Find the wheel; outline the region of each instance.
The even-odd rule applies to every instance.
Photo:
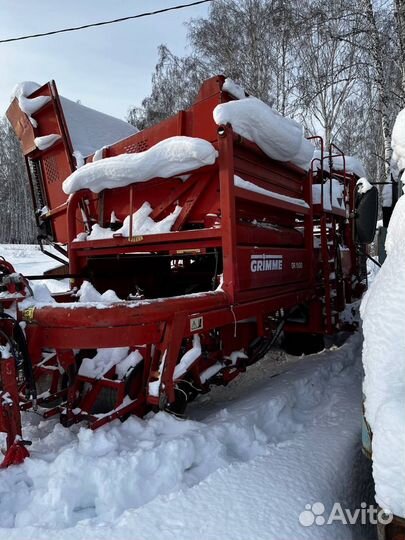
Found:
[[[117,390],[105,387],[101,390],[96,400],[92,409],[92,414],[108,413],[115,408],[117,399]],[[130,399],[136,399],[138,396],[142,388],[143,380],[144,362],[142,361],[131,370],[126,380],[125,385],[126,392]]]

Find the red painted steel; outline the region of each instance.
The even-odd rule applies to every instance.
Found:
[[[86,189],[76,192],[67,201],[61,187],[64,179],[74,170],[71,141],[54,81],[42,87],[32,95],[49,95],[52,100],[34,115],[39,128],[33,128],[14,100],[7,113],[20,139],[30,168],[30,180],[35,206],[41,200],[50,210],[38,219],[47,237],[67,245],[72,284],[79,286],[86,278],[101,292],[113,288],[123,301],[104,307],[79,303],[73,293],[62,296],[57,304],[18,310],[18,320],[25,323],[28,358],[37,387],[49,390],[35,398],[29,394],[30,380],[17,378],[13,356],[1,363],[1,389],[12,396],[12,406],[0,402],[0,430],[7,433],[10,450],[21,430],[20,411],[37,406],[45,418],[57,415],[66,426],[86,419],[92,430],[114,419],[161,408],[177,413],[198,393],[208,391],[210,384],[226,384],[266,352],[279,322],[287,318],[285,329],[291,332],[330,334],[339,328],[338,314],[359,290],[361,271],[353,240],[353,212],[356,176],[323,170],[323,143],[321,138],[321,158],[313,162],[308,173],[289,163],[276,162],[264,154],[255,144],[234,133],[231,126],[215,126],[212,112],[217,104],[234,99],[221,89],[225,78],[218,76],[205,82],[191,108],[103,150],[103,157],[143,151],[174,134],[207,139],[219,151],[216,164],[189,172],[188,180],[158,178],[95,194]],[[108,228],[112,210],[121,222],[147,200],[153,208],[152,219],[164,219],[178,204],[183,208],[170,233],[143,235],[131,230],[130,237],[117,236],[102,240],[77,240],[78,233],[88,232],[94,223]],[[80,374],[83,358],[92,358],[98,348],[128,347],[130,351],[139,350],[142,360],[121,379],[114,366],[101,377]],[[347,210],[333,209],[329,212],[312,203],[312,184],[323,184],[329,175],[342,181]],[[175,376],[176,368],[197,337],[201,351],[179,376]],[[39,151],[32,142],[35,136],[58,133],[61,140],[47,150]],[[234,186],[234,174],[272,193],[266,195]],[[10,335],[12,322],[0,318],[0,330]],[[20,460],[21,450],[9,454],[12,463]],[[233,363],[230,354],[242,350],[245,354]],[[294,322],[293,312],[304,313],[302,322]],[[11,298],[0,298],[0,304],[9,305]],[[3,264],[4,273],[14,271]],[[280,194],[297,200],[283,200]]]

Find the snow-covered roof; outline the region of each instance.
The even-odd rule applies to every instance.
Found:
[[[91,155],[104,146],[110,145],[118,141],[126,138],[138,132],[136,128],[124,121],[85,106],[60,96],[61,104],[68,128],[74,151],[78,151],[84,157]]]

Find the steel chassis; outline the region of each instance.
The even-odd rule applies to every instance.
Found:
[[[8,114],[22,142],[27,161],[34,204],[46,203],[50,211],[37,219],[46,239],[67,244],[72,287],[81,285],[94,261],[109,264],[132,256],[135,272],[141,256],[168,257],[174,262],[207,257],[214,252],[220,259],[222,282],[214,275],[212,289],[161,298],[152,297],[119,302],[103,309],[78,302],[73,293],[55,297],[58,304],[17,309],[17,323],[24,322],[28,354],[37,387],[46,381],[47,389],[35,397],[27,389],[27,382],[19,371],[16,355],[4,352],[0,367],[0,430],[8,434],[5,465],[20,462],[27,453],[22,437],[20,412],[39,408],[45,418],[59,415],[64,426],[85,420],[93,430],[117,418],[125,419],[129,414],[144,415],[149,409],[174,409],[182,394],[188,400],[209,389],[210,384],[226,384],[265,353],[281,321],[287,332],[331,334],[340,328],[339,312],[361,292],[361,273],[353,236],[353,215],[356,177],[343,171],[324,171],[325,158],[321,138],[321,158],[313,162],[308,174],[292,165],[274,162],[252,143],[235,134],[230,125],[216,127],[212,120],[213,106],[232,98],[222,90],[223,78],[217,77],[205,82],[192,109],[106,149],[105,156],[112,156],[127,151],[140,151],[169,136],[178,134],[204,137],[219,150],[216,165],[191,172],[188,181],[154,179],[141,185],[133,184],[119,190],[107,190],[97,195],[86,190],[78,191],[65,202],[61,193],[61,182],[74,169],[69,134],[54,82],[47,84],[36,93],[52,96],[51,103],[38,113],[41,129],[60,133],[61,141],[55,148],[41,152],[33,147],[31,139],[36,134],[14,101]],[[120,209],[123,215],[131,215],[146,199],[153,202],[153,218],[158,219],[167,214],[177,201],[181,201],[182,211],[171,232],[159,235],[137,235],[134,230],[129,238],[118,237],[107,240],[77,241],[77,234],[90,229],[92,222],[104,225],[111,209]],[[117,378],[114,366],[99,379],[79,375],[80,351],[127,346],[142,353],[142,370],[123,380]],[[344,208],[324,209],[323,204],[313,205],[312,185],[321,184],[323,193],[325,177],[333,177],[341,181],[345,191]],[[201,339],[202,354],[178,380],[174,375],[176,366],[184,353],[190,348],[195,334]],[[278,273],[252,272],[251,261],[256,257],[279,257],[283,266]],[[236,173],[269,191],[264,194],[236,187],[233,180]],[[93,408],[105,391],[114,392],[114,399],[108,411],[96,414]],[[308,317],[297,324],[287,318],[293,310],[304,305]],[[276,231],[254,227],[255,216],[276,225]],[[340,248],[344,243],[350,256],[343,271]],[[246,354],[235,362],[229,361],[230,353],[242,349]],[[0,319],[0,328],[11,334],[10,321]],[[113,276],[107,285],[119,285],[120,279]],[[204,375],[215,366],[219,366],[207,380]],[[216,209],[215,226],[210,220],[212,209]],[[331,148],[335,154],[342,154],[338,148]],[[314,248],[315,237],[320,245]],[[10,297],[2,302],[9,305]]]

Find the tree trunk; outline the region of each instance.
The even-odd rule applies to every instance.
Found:
[[[399,60],[401,72],[401,93],[402,101],[401,106],[404,107],[405,105],[405,0],[395,0],[395,16],[397,24],[397,28],[399,40],[400,50],[400,60]]]
[[[382,54],[382,49],[379,31],[377,25],[372,0],[361,0],[368,23],[369,29],[370,48],[374,62],[375,76],[374,78],[378,94],[380,110],[383,141],[385,169],[385,181],[390,182],[391,180],[390,166],[391,156],[391,132],[389,124],[389,98],[384,70]]]

